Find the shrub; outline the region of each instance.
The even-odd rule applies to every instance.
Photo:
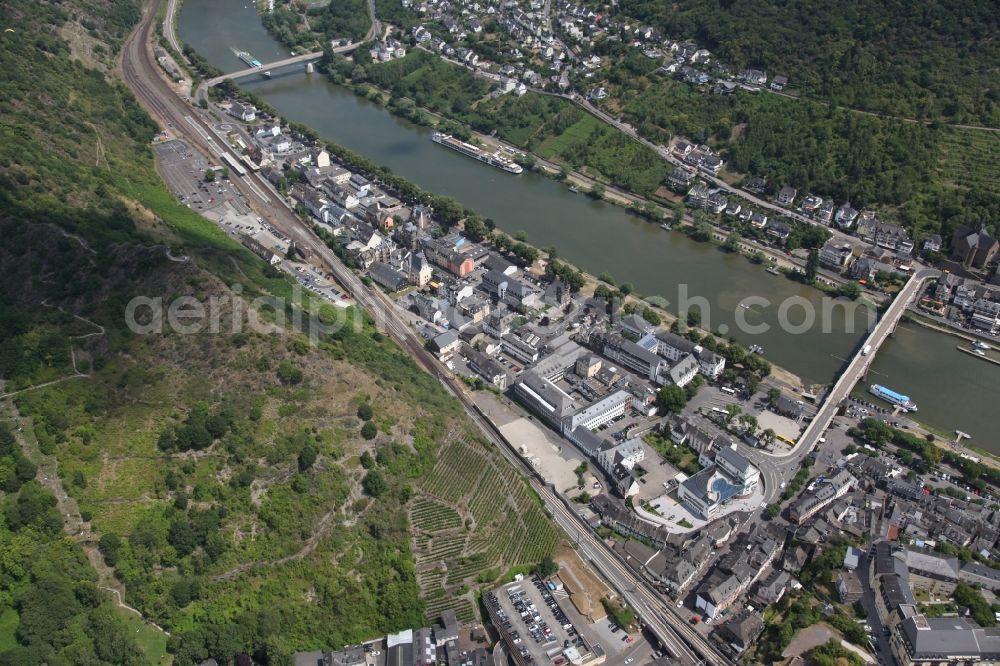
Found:
[[[283,384],[290,385],[301,383],[303,379],[303,371],[287,360],[279,364],[277,371],[278,378]]]
[[[364,490],[370,497],[379,497],[387,490],[387,483],[383,475],[378,470],[371,470],[363,477],[362,484]]]
[[[304,471],[310,468],[316,461],[318,453],[315,447],[311,444],[306,444],[300,452],[298,456],[298,467],[300,471]]]
[[[98,547],[107,565],[113,567],[117,564],[120,554],[121,542],[119,537],[114,534],[103,534],[99,541]]]

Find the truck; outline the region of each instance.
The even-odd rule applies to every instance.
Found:
[[[862,350],[862,356],[868,356],[871,350],[871,345],[867,343]]]

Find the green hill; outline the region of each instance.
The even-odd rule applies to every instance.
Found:
[[[753,67],[789,76],[792,87],[809,96],[840,105],[904,117],[946,120],[950,122],[1000,126],[1000,44],[995,37],[1000,31],[1000,13],[995,3],[964,0],[949,2],[941,0],[914,3],[903,0],[815,0],[793,2],[785,0],[683,0],[670,4],[652,0],[621,0],[621,13],[656,27],[674,39],[692,39],[737,68]]]
[[[215,300],[225,323],[255,298],[290,297],[293,283],[176,201],[157,176],[149,143],[158,130],[114,75],[114,55],[139,15],[137,2],[65,0],[55,5],[13,0],[0,7],[0,23],[13,28],[0,39],[0,272],[0,393],[15,393],[0,403],[0,664],[197,663],[211,656],[224,663],[245,652],[262,663],[285,664],[293,651],[338,646],[424,623],[445,607],[474,618],[476,578],[536,562],[554,548],[560,536],[525,483],[474,431],[453,399],[360,312],[353,325],[323,336],[316,346],[291,326],[185,334],[170,330],[141,335],[126,325],[125,310],[134,297]],[[172,635],[119,614],[105,588],[121,590],[125,601]],[[330,321],[331,307],[308,301],[296,306]]]

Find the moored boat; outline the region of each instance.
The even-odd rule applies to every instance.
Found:
[[[490,153],[482,149],[457,139],[447,134],[436,132],[431,136],[434,142],[449,148],[455,151],[510,173],[519,174],[524,170],[521,166],[512,160],[497,153]]]
[[[878,384],[872,384],[868,390],[871,394],[889,403],[900,407],[910,412],[917,412],[917,406],[908,396]]]

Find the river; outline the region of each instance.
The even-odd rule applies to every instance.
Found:
[[[856,347],[867,318],[863,311],[847,315],[842,302],[824,317],[823,296],[819,291],[767,273],[761,268],[708,244],[695,242],[680,233],[667,232],[615,206],[571,193],[564,185],[530,172],[515,176],[475,162],[430,142],[428,130],[408,122],[318,75],[303,74],[240,81],[289,119],[309,125],[330,140],[365,155],[432,192],[449,195],[495,221],[505,232],[526,231],[529,241],[539,247],[556,246],[562,258],[595,275],[606,271],[621,282],[630,281],[641,294],[664,297],[674,313],[684,294],[705,299],[702,321],[716,331],[721,324],[740,343],[762,345],[767,358],[811,383],[828,383]],[[246,67],[233,53],[233,49],[247,50],[264,63],[290,54],[263,29],[251,3],[240,0],[186,0],[178,22],[180,37],[220,69],[233,72]],[[950,373],[950,365],[943,362],[930,374],[902,369],[918,367],[895,354],[902,346],[893,342],[876,360],[877,367],[906,381],[884,383],[912,395],[921,405],[921,419],[936,413],[930,397],[920,400],[921,381],[930,394],[935,388],[925,379]],[[972,434],[990,432],[984,419],[980,428],[970,414],[955,423],[956,410],[943,408],[937,413],[942,420],[927,422],[945,431],[958,427]],[[970,358],[971,367],[996,394],[1000,389],[1000,369]],[[803,325],[806,309],[816,314],[815,325]],[[739,307],[748,296],[762,300],[747,307]],[[933,364],[935,355],[921,354],[922,360]],[[958,390],[954,396],[977,394]],[[978,436],[973,443],[985,445]]]
[[[986,405],[1000,406],[1000,367],[957,350],[955,346],[970,347],[967,341],[916,324],[901,323],[894,335],[883,344],[869,371],[867,379],[856,387],[854,395],[866,395],[869,384],[878,383],[909,396],[918,406],[917,420],[948,433],[958,429],[972,436],[971,445],[1000,454],[996,417]],[[873,402],[871,395],[862,398]]]

